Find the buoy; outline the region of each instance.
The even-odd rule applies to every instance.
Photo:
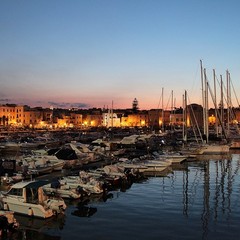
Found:
[[[29,207],[28,211],[28,215],[31,216],[33,216],[33,211],[31,207]]]
[[[4,203],[4,207],[3,205],[4,210],[8,211],[9,210],[8,205],[5,201]]]

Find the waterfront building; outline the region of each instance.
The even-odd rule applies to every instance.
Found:
[[[83,121],[82,118],[82,114],[75,112],[74,112],[70,114],[71,118],[71,123],[72,123],[74,127],[78,127],[82,125]]]
[[[83,115],[83,121],[82,126],[85,127],[98,127],[102,126],[102,114],[87,114]]]
[[[191,104],[187,106],[187,126],[193,126],[197,127],[197,126],[201,128],[203,127],[203,107],[201,105],[195,104]]]
[[[110,127],[121,127],[121,119],[122,118],[118,117],[117,113],[111,113],[109,110],[107,113],[103,113],[103,121],[102,126],[109,128]]]
[[[23,109],[23,114],[22,112],[23,117],[20,122],[24,126],[32,128],[48,128],[49,124],[52,124],[52,117],[53,113],[51,109],[47,108],[46,109],[41,107],[32,108],[28,107],[28,108]],[[19,115],[21,115],[20,112]]]
[[[148,111],[148,126],[153,129],[161,129],[163,131],[169,128],[170,124],[170,119],[171,111],[169,110],[156,109],[152,109]]]
[[[149,120],[147,110],[146,112],[142,111],[141,112],[129,114],[128,115],[127,117],[122,117],[121,124],[121,126],[128,127],[143,127],[148,126]]]
[[[159,128],[162,124],[162,110],[158,109],[152,109],[148,111],[149,123],[149,127],[154,128]]]
[[[62,111],[62,112],[58,110],[57,114],[54,114],[54,120],[53,120],[48,123],[48,127],[50,127],[51,123],[54,128],[66,128],[81,127],[83,123],[82,116],[83,115],[79,113],[74,111]]]
[[[11,125],[16,126],[22,126],[24,118],[24,111],[29,107],[27,106],[18,106],[14,104],[7,104],[5,105],[1,105],[0,108],[0,125],[3,126],[7,126]]]
[[[14,104],[9,104],[5,105],[1,105],[0,108],[0,125],[5,126],[16,122],[16,118],[15,109],[16,105]]]
[[[187,127],[194,126],[202,127],[203,125],[203,120],[202,113],[203,111],[202,106],[201,106],[197,104],[191,104],[187,106],[186,111],[186,121],[188,122],[184,123],[184,121],[183,114],[184,110],[183,108],[179,108],[174,110],[170,112],[169,118],[168,118],[170,122],[169,124],[176,127],[180,127],[184,124],[186,124]],[[166,116],[165,112],[164,113]]]
[[[27,126],[29,126],[31,128],[36,128],[40,127],[40,126],[42,122],[42,112],[35,110],[26,110],[28,111],[24,111],[22,115],[23,115],[23,119],[21,121],[22,125]]]
[[[233,121],[235,122],[233,123],[240,124],[240,108],[234,108],[233,110],[234,114],[234,118],[235,117]]]
[[[127,109],[115,109],[114,111],[105,109],[103,110],[98,108],[88,109],[52,109],[39,107],[31,108],[28,105],[20,106],[13,104],[7,104],[5,105],[0,105],[0,126],[24,127],[37,128],[64,128],[75,127],[77,128],[88,127],[149,127],[152,129],[159,129],[166,130],[175,127],[181,127],[184,121],[183,116],[183,108],[180,108],[172,110],[153,109],[149,110]],[[189,104],[186,109],[187,119],[186,126],[197,126],[201,129],[203,126],[203,109],[201,105],[195,104]],[[230,117],[230,124],[240,124],[240,108],[231,108]],[[218,120],[215,109],[209,109],[209,126],[214,125]],[[224,108],[223,115],[223,125],[226,126],[228,119],[228,110]],[[135,100],[134,107],[137,104]]]
[[[174,127],[181,127],[183,124],[183,108],[179,108],[177,109],[173,110],[175,111],[171,111],[170,116],[170,125]]]

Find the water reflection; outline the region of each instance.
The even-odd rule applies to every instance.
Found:
[[[240,155],[233,154],[231,159],[226,159],[189,162],[176,169],[166,177],[150,177],[129,186],[123,189],[118,189],[106,194],[87,197],[80,200],[65,201],[69,209],[64,216],[59,216],[54,219],[41,220],[20,216],[16,216],[22,228],[19,232],[19,236],[14,239],[45,239],[50,240],[55,239],[59,239],[63,240],[80,236],[84,239],[102,239],[120,239],[121,233],[129,237],[128,239],[195,239],[237,239],[240,233],[239,226],[238,228],[240,215],[239,211],[240,179],[239,173],[240,167]],[[145,233],[144,229],[150,230]],[[139,231],[132,231],[136,229]]]
[[[72,215],[80,217],[90,217],[96,213],[98,208],[94,207],[88,205],[98,202],[105,202],[109,199],[113,198],[113,194],[111,193],[104,193],[106,194],[94,195],[90,196],[86,196],[78,200],[71,201],[70,205],[77,207],[71,213]]]
[[[17,239],[26,240],[33,239],[44,240],[48,239],[49,240],[59,240],[62,238],[59,236],[49,235],[44,233],[40,233],[37,231],[29,230],[25,230],[25,229],[21,231],[19,231],[12,237],[10,238],[13,240],[19,240]]]
[[[97,208],[95,207],[90,207],[83,205],[79,205],[77,209],[71,212],[72,215],[80,217],[89,217],[93,215],[97,212]]]
[[[183,214],[187,217],[192,214],[190,209],[189,204],[201,199],[203,200],[202,207],[201,217],[202,231],[202,239],[207,239],[210,232],[210,223],[213,217],[213,222],[217,223],[224,220],[230,224],[231,216],[235,206],[232,202],[237,196],[232,196],[235,182],[237,177],[239,177],[240,161],[239,155],[235,155],[233,154],[231,159],[212,160],[204,161],[200,163],[189,163],[188,165],[189,171],[183,172]],[[237,183],[239,184],[239,178]],[[201,192],[202,196],[199,195]]]
[[[56,240],[61,239],[60,234],[58,231],[62,230],[65,224],[65,215],[61,214],[58,215],[48,219],[32,218],[28,216],[21,215],[15,214],[16,221],[17,220],[20,224],[19,229],[9,236],[9,239],[17,240],[19,239],[26,240],[31,239],[35,239],[42,240],[40,239]],[[47,234],[47,231],[55,229],[59,233],[53,234]]]
[[[46,231],[50,229],[59,229],[59,230],[63,229],[63,228],[65,224],[65,220],[66,216],[64,214],[60,214],[51,218],[45,219],[37,218],[21,215],[15,214],[16,221],[17,220],[20,224],[20,229],[37,231],[38,232],[42,232]]]

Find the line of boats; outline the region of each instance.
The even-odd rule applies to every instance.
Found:
[[[141,177],[143,173],[147,174],[149,172],[161,172],[169,168],[172,164],[176,162],[180,163],[187,159],[182,156],[169,158],[160,158],[153,160],[145,160],[137,161],[136,159],[132,161],[125,159],[121,159],[118,163],[95,169],[91,169],[87,171],[80,170],[77,175],[62,176],[56,179],[48,180],[44,180],[40,179],[36,180],[23,180],[11,185],[9,191],[0,191],[0,208],[6,211],[13,211],[13,212],[33,217],[46,218],[52,217],[54,215],[64,213],[67,206],[64,199],[76,199],[94,194],[101,194],[127,181]]]

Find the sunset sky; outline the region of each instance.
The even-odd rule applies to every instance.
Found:
[[[186,89],[189,97],[189,103],[201,103],[200,58],[206,70],[209,83],[213,86],[212,70],[216,70],[218,81],[223,74],[223,80],[226,81],[226,69],[230,71],[232,83],[237,97],[232,92],[233,104],[237,104],[236,100],[240,92],[240,0],[87,0],[0,0],[0,104],[12,103],[48,107],[77,107],[81,108],[102,107],[110,107],[113,100],[114,108],[131,108],[134,98],[138,99],[140,109],[149,109],[161,107],[163,98],[164,108],[170,108],[171,91],[173,91],[176,107],[182,106],[182,96]],[[164,93],[162,97],[162,88]]]

